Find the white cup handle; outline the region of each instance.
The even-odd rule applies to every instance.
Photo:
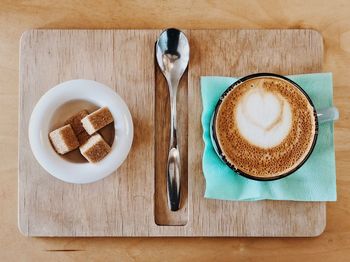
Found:
[[[318,110],[317,111],[318,122],[321,124],[326,122],[338,120],[339,118],[339,112],[337,108],[335,107],[328,107],[330,108],[325,108]]]

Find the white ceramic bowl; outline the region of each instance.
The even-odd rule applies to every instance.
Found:
[[[29,140],[32,151],[39,164],[49,173],[55,177],[66,182],[73,183],[90,183],[101,179],[113,173],[123,162],[126,158],[131,148],[133,137],[133,126],[131,114],[126,104],[119,95],[110,88],[100,83],[90,80],[77,79],[64,82],[52,88],[43,95],[36,105],[31,115],[29,126]],[[114,120],[115,136],[111,151],[103,160],[95,164],[87,163],[75,163],[67,161],[55,152],[48,138],[50,121],[56,110],[66,103],[75,100],[84,100],[92,103],[100,107],[107,106],[113,115]]]

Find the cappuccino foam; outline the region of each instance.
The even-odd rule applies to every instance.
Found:
[[[298,166],[304,159],[312,147],[315,138],[316,122],[313,108],[305,95],[294,85],[282,79],[270,77],[259,77],[244,81],[226,94],[219,108],[216,118],[216,133],[222,153],[226,160],[238,170],[255,177],[272,177],[284,174]]]

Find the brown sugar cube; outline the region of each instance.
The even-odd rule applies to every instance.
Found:
[[[62,154],[68,153],[69,152],[79,147],[79,143],[77,138],[71,126],[72,125],[66,125],[51,132],[50,131],[49,137],[53,146],[57,153]]]
[[[77,135],[77,136],[80,146],[81,146],[87,142],[91,136],[84,130],[82,130],[84,131]]]
[[[113,117],[111,113],[107,107],[103,107],[95,111],[82,119],[81,121],[84,127],[88,134],[92,135],[94,133],[112,122],[113,122]]]
[[[70,124],[72,127],[76,135],[77,135],[85,131],[84,127],[82,125],[81,120],[89,114],[90,113],[86,110],[82,110],[80,111],[65,121],[65,125]]]
[[[89,138],[88,141],[79,148],[81,153],[89,162],[94,163],[101,161],[111,150],[110,146],[107,144],[100,134],[95,134]]]

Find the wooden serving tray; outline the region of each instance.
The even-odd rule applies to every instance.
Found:
[[[182,159],[182,199],[181,210],[175,213],[169,212],[166,203],[165,170],[169,131],[169,114],[168,93],[165,81],[155,63],[154,44],[161,30],[32,30],[24,33],[21,39],[20,72],[19,171],[19,227],[22,233],[29,236],[315,236],[321,234],[326,225],[326,207],[324,202],[265,201],[247,202],[236,202],[204,199],[205,181],[202,172],[201,164],[203,148],[201,118],[200,75],[240,76],[257,72],[272,72],[282,74],[312,73],[322,71],[323,42],[320,34],[312,30],[190,30],[186,31],[191,47],[191,55],[189,68],[181,82],[179,98],[179,136]],[[65,183],[49,175],[41,168],[32,155],[28,140],[28,123],[33,108],[41,96],[52,87],[61,82],[78,78],[92,79],[103,83],[116,90],[127,103],[133,116],[135,134],[132,149],[127,159],[115,174],[95,183],[84,185],[77,185]]]

